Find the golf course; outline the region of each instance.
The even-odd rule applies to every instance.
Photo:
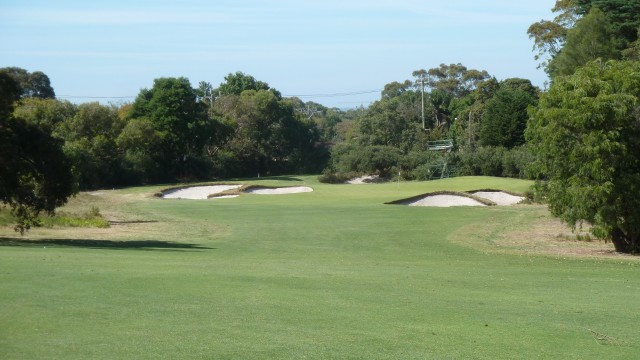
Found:
[[[637,337],[640,330],[640,257],[614,253],[612,243],[579,236],[551,217],[545,205],[431,207],[386,204],[432,192],[494,189],[523,194],[532,185],[531,181],[488,177],[462,177],[432,181],[393,182],[357,185],[320,183],[314,175],[224,181],[225,185],[250,185],[264,187],[306,187],[314,191],[275,195],[241,193],[232,198],[164,199],[156,195],[174,184],[81,192],[57,212],[73,216],[99,212],[109,227],[56,225],[33,228],[23,236],[14,231],[7,207],[0,211],[0,359],[587,359],[633,359],[640,353]]]

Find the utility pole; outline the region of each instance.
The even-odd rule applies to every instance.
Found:
[[[471,142],[472,137],[471,128],[471,110],[470,108],[468,118],[468,122],[469,140],[469,149],[471,150],[472,145]]]
[[[425,123],[424,104],[424,77],[421,77],[421,100],[422,104],[421,105],[421,112],[422,124],[424,130],[426,127]]]
[[[426,130],[425,116],[424,109],[425,104],[424,103],[424,94],[425,90],[424,85],[424,77],[427,73],[425,69],[421,69],[413,72],[412,74],[414,77],[418,77],[420,78],[421,90],[421,116],[423,129]]]

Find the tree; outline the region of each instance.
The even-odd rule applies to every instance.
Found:
[[[14,119],[11,114],[14,105],[5,99],[15,99],[19,98],[20,89],[16,81],[10,76],[5,73],[0,72],[0,93],[2,97],[0,104],[0,203],[7,204],[12,208],[12,213],[19,219],[15,229],[22,233],[33,225],[37,223],[37,216],[43,211],[52,214],[57,206],[61,206],[75,191],[70,164],[62,150],[62,140],[53,138],[50,134],[36,125],[20,119]]]
[[[627,253],[640,253],[640,63],[620,61],[595,61],[576,71],[574,75],[556,79],[547,93],[543,94],[537,107],[532,112],[527,131],[527,138],[538,158],[529,170],[539,179],[538,189],[547,199],[551,213],[573,226],[584,221],[592,224],[592,234],[612,241],[617,251]]]
[[[588,14],[577,22],[574,28],[570,29],[567,33],[566,42],[562,50],[549,62],[548,71],[552,78],[557,76],[573,74],[577,68],[585,64],[590,61],[600,58],[607,60],[619,58],[620,56],[614,45],[614,39],[610,23],[604,13],[597,8],[592,8]]]
[[[462,97],[471,93],[476,87],[478,83],[489,78],[489,74],[483,70],[468,69],[463,65],[459,63],[447,65],[441,63],[439,67],[427,70],[428,80],[428,86],[432,89],[443,91],[454,97]],[[425,70],[421,70],[413,73],[418,75]]]
[[[588,14],[594,8],[600,9],[609,22],[612,37],[610,44],[616,51],[620,51],[628,47],[628,44],[632,43],[638,39],[636,31],[640,25],[640,0],[557,0],[551,11],[558,14],[553,20],[542,20],[531,25],[528,30],[529,37],[534,40],[533,50],[537,52],[535,59],[541,62],[539,67],[544,68],[547,73],[552,74],[550,64],[562,50],[565,45],[569,30],[575,27],[578,21]]]
[[[73,162],[75,174],[82,189],[110,186],[120,184],[120,170],[119,165],[120,161],[116,147],[115,141],[124,126],[118,115],[118,109],[114,106],[107,106],[94,102],[79,105],[74,115],[66,119],[58,125],[55,134],[65,140],[65,152]]]
[[[528,80],[520,79],[508,79],[500,83],[500,88],[491,99],[487,101],[485,109],[482,117],[480,132],[480,140],[482,145],[487,146],[501,146],[509,149],[524,144],[524,133],[528,118],[528,107],[536,102],[535,89]]]
[[[8,73],[18,83],[20,90],[20,98],[40,98],[44,99],[51,98],[55,98],[55,93],[50,83],[50,80],[47,75],[40,71],[36,71],[31,73],[24,69],[16,67],[1,68],[0,71]]]
[[[36,125],[49,132],[53,132],[55,137],[55,132],[60,125],[69,119],[73,118],[77,110],[75,105],[67,101],[62,101],[54,99],[26,98],[22,98],[16,105],[14,112],[14,117],[19,118]]]
[[[145,118],[152,122],[161,137],[163,157],[162,164],[169,179],[174,176],[181,177],[194,177],[196,172],[201,172],[194,165],[199,162],[203,148],[215,130],[215,120],[210,118],[207,114],[207,104],[197,101],[197,91],[192,88],[188,78],[163,78],[155,79],[152,89],[143,89],[137,97],[128,115],[130,119]]]
[[[240,95],[243,91],[250,90],[258,91],[263,90],[271,90],[278,99],[280,99],[281,95],[277,90],[271,89],[266,82],[258,81],[254,77],[238,71],[234,74],[228,74],[225,78],[225,82],[221,84],[217,90],[217,96],[236,95]]]

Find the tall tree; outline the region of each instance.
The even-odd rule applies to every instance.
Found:
[[[502,82],[500,88],[491,99],[487,101],[484,113],[483,112],[480,133],[480,140],[482,145],[489,146],[499,146],[508,148],[512,148],[521,145],[525,142],[524,134],[528,118],[528,107],[535,104],[537,99],[535,95],[534,88],[528,80],[518,79],[509,79]]]
[[[567,33],[566,43],[561,51],[550,61],[548,69],[550,75],[553,77],[573,74],[577,68],[585,64],[590,61],[600,58],[606,60],[620,58],[620,53],[616,49],[614,45],[614,39],[609,20],[599,8],[592,8],[588,14],[577,22],[574,28],[570,29]]]
[[[8,74],[0,72],[0,130],[0,203],[9,205],[19,221],[15,229],[22,233],[33,225],[37,223],[37,216],[43,211],[51,214],[59,206],[65,203],[69,196],[73,194],[75,189],[70,164],[62,150],[62,141],[54,138],[46,131],[36,125],[20,119],[16,119],[12,117],[13,104],[10,100],[19,98],[21,89],[15,80]]]
[[[257,91],[262,90],[271,90],[280,100],[281,95],[277,90],[271,89],[267,83],[262,81],[257,80],[252,76],[239,71],[234,74],[228,74],[224,79],[226,80],[213,93],[217,92],[216,96],[239,95],[244,91],[249,90],[253,90]]]
[[[533,48],[536,52],[535,59],[540,61],[540,67],[544,68],[547,73],[551,74],[550,64],[561,51],[565,45],[569,30],[575,27],[578,21],[588,14],[594,8],[600,9],[609,21],[611,34],[613,38],[608,41],[617,51],[622,51],[639,38],[636,29],[640,26],[640,0],[557,0],[551,11],[558,14],[553,20],[542,20],[531,25],[528,29],[529,36],[534,42]]]
[[[164,165],[168,174],[181,177],[193,176],[191,163],[197,160],[202,153],[202,148],[212,134],[214,121],[207,116],[207,104],[197,101],[197,91],[192,88],[188,78],[163,78],[155,79],[152,89],[143,89],[134,101],[129,118],[145,118],[151,121],[162,139],[164,160]]]
[[[55,93],[50,83],[49,77],[41,71],[36,71],[31,73],[24,69],[16,67],[9,67],[5,68],[1,68],[0,70],[7,73],[14,78],[14,80],[18,83],[20,90],[20,98],[28,98],[32,97],[45,99],[50,98],[55,98]]]
[[[548,201],[551,212],[573,226],[584,221],[593,225],[592,232],[599,237],[612,240],[617,252],[640,253],[640,115],[638,111],[640,104],[640,62],[607,61],[595,61],[577,70],[574,75],[556,79],[547,93],[543,94],[537,107],[533,112],[527,130],[527,138],[539,158],[530,169],[540,179],[539,188]]]

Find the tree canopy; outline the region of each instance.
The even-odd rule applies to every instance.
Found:
[[[0,72],[0,93],[4,99],[0,103],[0,203],[9,205],[18,220],[16,230],[23,232],[37,223],[37,217],[40,212],[54,213],[55,208],[65,203],[69,196],[73,195],[75,188],[70,163],[62,149],[62,141],[51,136],[50,132],[33,123],[18,118],[14,118],[12,113],[14,104],[10,99],[18,99],[21,95],[22,90],[16,80],[7,73]]]
[[[640,63],[619,61],[595,61],[579,69],[573,75],[556,79],[547,93],[543,94],[537,107],[533,112],[527,131],[527,137],[538,157],[531,169],[541,181],[539,188],[548,201],[551,213],[574,226],[584,221],[593,225],[592,231],[595,235],[612,240],[617,252],[640,253],[640,115],[638,111],[640,103]]]

